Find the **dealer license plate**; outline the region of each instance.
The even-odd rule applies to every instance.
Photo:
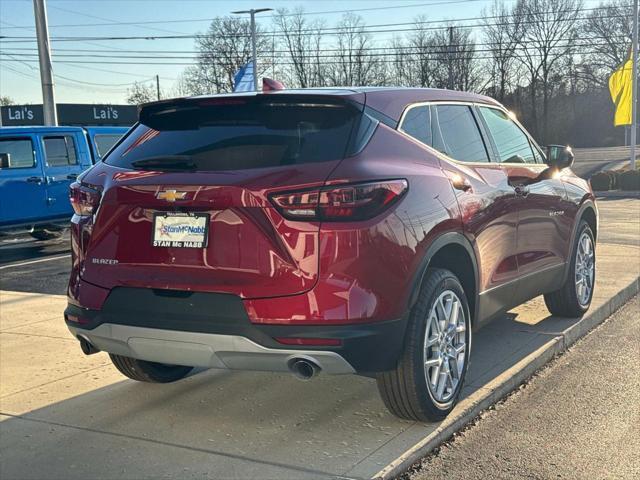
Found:
[[[188,248],[205,248],[208,242],[209,224],[209,214],[173,212],[154,213],[153,224],[153,229],[152,246],[157,247]]]

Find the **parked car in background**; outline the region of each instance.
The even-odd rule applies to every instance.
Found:
[[[105,155],[127,131],[128,127],[113,127],[96,126],[92,127],[84,127],[86,134],[92,153],[93,164],[102,159]]]
[[[81,172],[97,162],[117,141],[129,129],[123,127],[13,127],[0,128],[0,232],[27,231],[35,238],[43,240],[57,237],[63,229],[68,227],[68,222],[73,212],[68,197],[69,186]]]
[[[589,184],[572,173],[573,154],[566,146],[549,146],[544,151],[501,104],[485,96],[435,89],[347,88],[289,90],[176,99],[149,104],[142,107],[139,122],[103,161],[81,175],[69,190],[75,213],[72,219],[72,264],[65,321],[86,354],[107,351],[117,369],[130,378],[148,382],[171,382],[188,375],[194,366],[248,370],[288,371],[305,380],[318,373],[374,375],[386,406],[399,417],[416,420],[440,420],[452,410],[460,394],[469,363],[473,330],[520,303],[542,294],[552,314],[580,317],[589,307],[594,289],[597,210]]]

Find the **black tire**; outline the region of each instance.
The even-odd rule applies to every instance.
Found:
[[[29,232],[32,237],[38,240],[44,241],[49,240],[57,239],[61,238],[63,234],[63,230],[52,230],[44,228],[34,229],[33,231]]]
[[[575,277],[576,265],[579,241],[585,231],[589,236],[594,247],[594,280],[595,278],[595,245],[596,245],[592,230],[586,221],[581,220],[572,249],[572,255],[568,273],[565,282],[561,288],[553,292],[544,295],[545,303],[550,313],[557,316],[573,318],[580,317],[589,309],[593,294],[595,285],[592,286],[587,303],[581,304],[578,299]]]
[[[394,415],[404,419],[420,421],[439,421],[446,417],[454,407],[460,394],[468,367],[471,342],[471,318],[467,298],[463,288],[457,277],[447,269],[429,268],[418,299],[412,310],[407,327],[404,350],[394,370],[377,374],[376,378],[379,391],[385,405]],[[437,402],[427,384],[425,368],[424,347],[428,315],[440,295],[447,290],[454,292],[460,300],[465,317],[465,337],[466,347],[464,357],[464,365],[455,392],[445,404]]]
[[[123,374],[129,378],[137,381],[153,383],[170,383],[182,379],[192,371],[193,367],[161,364],[113,354],[109,354],[112,362],[117,369]]]

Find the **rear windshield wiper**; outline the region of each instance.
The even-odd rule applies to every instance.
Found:
[[[187,155],[167,155],[165,156],[160,156],[150,157],[134,161],[130,164],[136,169],[143,170],[195,170],[197,167],[196,163]]]

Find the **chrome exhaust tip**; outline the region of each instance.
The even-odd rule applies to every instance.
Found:
[[[309,380],[320,372],[320,367],[312,361],[302,358],[296,358],[290,361],[289,368],[290,370],[296,378],[305,381]]]
[[[82,352],[86,355],[91,355],[100,352],[100,350],[96,347],[85,337],[81,335],[80,335],[76,338],[78,338]]]

